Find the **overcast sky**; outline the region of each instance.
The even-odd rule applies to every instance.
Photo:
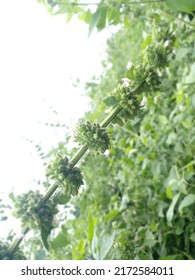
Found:
[[[0,195],[2,190],[7,193],[13,189],[18,194],[34,187],[34,179],[42,179],[43,173],[42,163],[33,145],[24,139],[32,140],[36,143],[41,141],[50,147],[57,144],[56,142],[60,141],[59,136],[46,127],[43,123],[59,121],[64,122],[68,125],[77,121],[89,107],[88,100],[83,94],[83,84],[91,77],[101,72],[101,64],[109,31],[98,33],[94,32],[88,39],[88,26],[76,19],[66,25],[65,15],[51,17],[44,7],[35,0],[11,0],[7,1],[1,1],[0,16],[0,131],[0,179],[1,184]],[[71,84],[78,78],[82,81],[79,88],[75,88]],[[51,105],[58,115],[54,114]]]
[[[34,165],[34,161],[37,156],[32,154],[33,145],[24,140],[23,138],[31,139],[38,142],[46,138],[47,145],[52,145],[57,140],[53,134],[47,135],[48,129],[43,123],[60,120],[68,124],[77,120],[87,108],[88,100],[83,94],[83,89],[81,85],[78,89],[71,85],[78,77],[83,85],[91,76],[100,74],[101,68],[101,55],[104,51],[106,37],[105,33],[94,34],[88,39],[88,26],[81,22],[79,22],[75,19],[66,25],[64,15],[52,17],[47,13],[46,9],[35,0],[11,0],[1,2],[0,17],[0,97],[1,144],[0,145],[1,176],[2,189],[18,186],[18,180],[21,188],[25,177],[33,179],[40,164]],[[27,162],[27,158],[31,152],[32,161]],[[51,105],[58,115],[54,115]]]

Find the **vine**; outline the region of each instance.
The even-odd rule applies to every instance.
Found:
[[[130,118],[132,118],[139,114],[142,108],[141,102],[142,100],[142,94],[155,91],[160,89],[161,79],[160,81],[161,72],[173,57],[174,34],[166,27],[164,28],[160,27],[154,29],[150,45],[144,50],[143,57],[143,62],[136,66],[132,65],[125,75],[125,80],[116,87],[104,101],[111,108],[111,112],[105,118],[101,123],[80,122],[76,129],[75,141],[81,146],[71,160],[59,154],[48,166],[46,172],[48,179],[52,185],[43,196],[39,191],[30,191],[22,196],[12,197],[15,208],[15,216],[21,219],[23,230],[21,235],[13,241],[11,245],[7,243],[0,243],[0,259],[24,259],[25,257],[18,248],[23,239],[29,230],[37,228],[40,230],[43,243],[45,248],[49,250],[48,237],[53,227],[54,216],[58,213],[57,204],[64,204],[68,202],[72,196],[78,195],[80,187],[83,183],[83,179],[82,174],[79,168],[75,166],[87,151],[92,151],[94,155],[103,154],[110,146],[110,137],[106,129],[109,124],[119,121],[125,122]]]

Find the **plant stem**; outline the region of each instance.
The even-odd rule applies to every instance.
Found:
[[[195,160],[194,160],[190,162],[186,165],[179,169],[179,172],[185,169],[194,164],[195,164]]]
[[[122,109],[121,107],[117,106],[116,106],[105,119],[101,122],[100,126],[103,127],[107,127],[109,123],[113,122],[112,121]]]
[[[70,163],[72,166],[72,167],[76,165],[77,163],[83,156],[88,149],[87,145],[83,145],[76,153],[70,161]]]
[[[30,229],[27,227],[25,227],[22,232],[20,236],[14,240],[10,247],[9,247],[7,252],[10,256],[15,252],[17,248],[20,244],[22,241],[24,237]]]
[[[9,255],[12,255],[16,250],[22,241],[24,237],[30,229],[28,228],[30,227],[26,227],[22,232],[21,236],[15,239],[11,245],[8,250]],[[85,145],[83,145],[76,153],[70,161],[70,162],[73,168],[77,163],[83,156],[88,149],[89,148]],[[122,109],[121,107],[117,106],[111,112],[102,122],[100,125],[103,127],[104,127],[108,126],[109,122],[110,124],[114,118]],[[57,184],[53,184],[45,194],[42,199],[42,202],[44,202],[48,201],[53,194],[58,188],[60,186]]]
[[[122,107],[121,107],[117,105],[110,113],[100,124],[101,127],[107,127],[113,120],[122,110]],[[27,226],[23,231],[20,237],[15,239],[11,245],[8,250],[9,254],[12,255],[16,250],[22,241],[24,237],[30,229]],[[86,152],[88,149],[87,145],[83,145],[76,153],[70,161],[71,166],[74,167],[83,156]],[[57,189],[58,189],[59,185],[55,183],[48,189],[48,190],[45,194],[42,199],[42,202],[47,202]],[[146,81],[142,81],[132,92],[135,93],[140,90],[143,86],[145,82]]]
[[[45,202],[49,200],[49,199],[57,189],[59,186],[57,184],[53,184],[48,190],[45,194],[42,199],[42,202]]]
[[[154,3],[165,2],[165,0],[146,0],[148,1],[143,1],[137,2],[139,1],[122,2],[113,1],[112,3],[115,4],[123,5],[136,4],[147,4]],[[97,2],[87,3],[63,3],[55,1],[52,3],[55,4],[62,6],[86,6],[99,5],[104,4],[103,2],[95,3]]]
[[[180,18],[178,18],[174,15],[170,14],[170,13],[165,11],[161,9],[161,12],[170,17],[175,19],[176,20],[183,22],[185,24],[189,25],[191,27],[195,28],[195,25],[189,22],[184,19]]]

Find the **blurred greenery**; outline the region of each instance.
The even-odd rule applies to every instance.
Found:
[[[106,59],[102,62],[103,68],[102,74],[91,78],[86,85],[86,93],[91,99],[92,112],[86,112],[85,119],[93,122],[103,120],[108,110],[103,100],[125,75],[126,70],[132,63],[136,64],[141,61],[143,49],[147,48],[151,40],[150,35],[153,28],[160,28],[165,25],[171,30],[176,38],[174,45],[174,58],[170,59],[168,66],[161,73],[161,88],[153,93],[148,90],[143,98],[143,108],[140,115],[120,126],[116,124],[111,125],[108,130],[111,135],[111,147],[106,154],[95,157],[89,153],[81,161],[80,166],[84,179],[84,186],[78,196],[72,197],[70,202],[61,207],[60,213],[56,219],[56,226],[50,239],[51,250],[46,254],[39,242],[33,243],[35,239],[26,240],[23,246],[28,251],[31,258],[40,259],[161,259],[171,260],[186,259],[195,259],[195,106],[195,20],[193,10],[187,6],[192,2],[186,1],[183,9],[170,10],[173,1],[158,3],[131,5],[120,4],[127,1],[101,1],[93,14],[89,8],[77,5],[63,6],[66,1],[58,1],[61,5],[53,1],[38,1],[46,4],[51,13],[65,13],[69,20],[74,13],[82,20],[89,24],[89,32],[96,28],[100,31],[109,24],[119,25],[119,29],[107,42]],[[66,154],[72,155],[75,150],[68,151],[65,147],[69,139],[67,135],[65,142],[59,144],[60,152]],[[50,152],[46,158],[56,153],[57,149]]]
[[[112,7],[117,14],[115,24],[120,24],[120,30],[113,35],[107,42],[107,58],[102,62],[103,71],[101,76],[92,78],[86,85],[86,92],[91,99],[92,112],[86,113],[86,119],[93,121],[101,121],[105,116],[106,107],[102,101],[124,76],[127,67],[132,63],[136,64],[141,61],[142,50],[149,44],[152,27],[167,25],[176,37],[174,48],[175,57],[171,60],[161,76],[161,88],[152,95],[148,91],[145,95],[145,105],[140,116],[126,122],[123,126],[113,125],[109,128],[112,138],[111,148],[107,156],[101,156],[95,157],[89,154],[81,161],[81,168],[85,181],[85,185],[79,196],[72,198],[70,205],[72,216],[62,223],[58,233],[51,241],[52,249],[48,258],[53,259],[195,259],[195,125],[195,77],[194,73],[195,57],[195,30],[194,25],[195,21],[193,15],[171,11],[164,3],[155,4],[129,7],[124,5],[120,11],[116,7]],[[95,18],[90,28],[95,25]]]

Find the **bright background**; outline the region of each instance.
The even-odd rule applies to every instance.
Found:
[[[91,77],[101,72],[101,63],[110,29],[100,33],[95,32],[88,38],[88,26],[74,18],[67,26],[64,15],[51,17],[44,7],[35,0],[10,0],[1,2],[0,17],[0,127],[1,131],[0,142],[0,176],[1,180],[0,197],[6,195],[14,189],[14,194],[22,193],[34,187],[34,180],[41,180],[44,176],[44,171],[42,163],[35,148],[35,144],[42,143],[49,149],[62,139],[62,135],[44,124],[59,121],[66,124],[71,130],[71,126],[76,124],[77,120],[83,116],[84,112],[90,108],[88,99],[84,94],[84,84]],[[78,77],[81,82],[77,87],[72,86]]]

